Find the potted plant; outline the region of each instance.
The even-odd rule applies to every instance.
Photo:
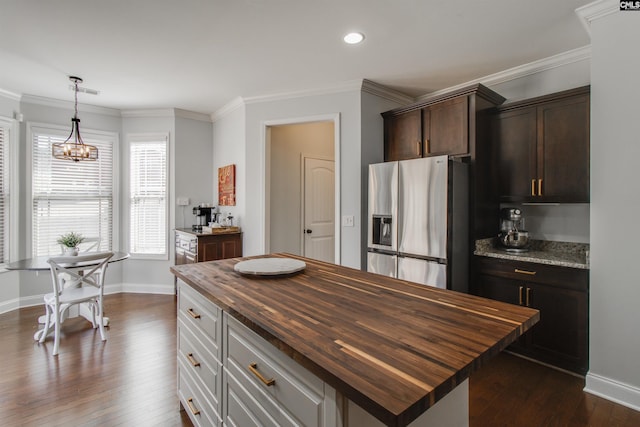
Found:
[[[74,256],[78,254],[78,250],[77,246],[84,241],[85,238],[80,234],[74,232],[70,232],[60,236],[57,241],[60,245],[64,246],[64,254]]]

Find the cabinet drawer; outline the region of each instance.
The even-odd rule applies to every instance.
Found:
[[[195,336],[199,338],[215,357],[219,362],[221,359],[222,311],[214,304],[180,280],[178,280],[178,319],[182,320],[187,328],[191,330]]]
[[[178,319],[178,359],[181,360],[186,368],[195,379],[200,382],[200,386],[207,399],[216,409],[219,414],[221,410],[219,400],[221,385],[221,377],[222,365],[210,351],[203,342],[190,332],[182,319]]]
[[[260,400],[266,410],[282,425],[302,425],[311,427],[323,425],[324,383],[320,379],[286,356],[252,331],[225,313],[225,364],[228,373],[249,390],[249,394]],[[275,380],[272,385],[264,384],[269,380]]]
[[[226,388],[224,393],[225,403],[224,402],[225,410],[224,425],[232,427],[279,427],[281,424],[265,409],[264,404],[259,401],[260,397],[256,398],[244,387],[240,383],[234,376],[225,371],[224,375],[225,379],[224,383]],[[269,406],[274,406],[271,402]]]
[[[190,419],[196,427],[215,426],[222,426],[222,421],[214,407],[209,403],[204,394],[197,384],[197,382],[189,373],[189,369],[179,357],[178,359],[178,395],[181,402]]]
[[[197,239],[193,238],[195,239],[185,240],[181,239],[177,241],[177,246],[185,250],[192,252],[196,252],[197,250]]]
[[[517,280],[523,280],[532,282],[558,286],[579,291],[587,292],[588,285],[588,270],[534,263],[500,259],[480,256],[475,256],[477,272],[481,274],[485,274]]]

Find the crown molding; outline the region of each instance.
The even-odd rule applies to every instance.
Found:
[[[166,117],[174,118],[175,114],[174,109],[168,108],[164,109],[150,109],[128,110],[122,110],[120,113],[121,117],[126,118],[168,118]]]
[[[74,102],[43,97],[26,94],[22,96],[21,102],[23,103],[39,105],[48,107],[72,110],[74,109]],[[94,105],[78,103],[79,109],[81,113],[88,113],[119,117],[121,113],[120,110],[106,107],[94,106]]]
[[[208,114],[199,113],[187,110],[176,108],[174,110],[176,118],[180,118],[199,121],[208,122],[210,123],[212,120],[210,115]]]
[[[16,93],[5,90],[0,88],[0,96],[5,98],[17,101],[20,101],[21,99],[21,95]]]
[[[509,69],[477,79],[421,96],[417,98],[418,102],[424,100],[453,91],[459,90],[471,85],[480,83],[489,87],[524,77],[569,64],[590,59],[591,55],[591,50],[590,46],[585,46],[573,50]]]
[[[318,88],[287,92],[280,93],[276,94],[266,95],[244,98],[246,104],[260,103],[264,102],[290,99],[314,96],[318,96],[344,92],[351,91],[360,91],[362,88],[362,80],[360,79],[342,82]]]
[[[587,33],[591,37],[591,22],[619,11],[620,2],[617,0],[598,0],[596,1],[576,9],[575,11]]]
[[[385,99],[401,104],[405,104],[410,103],[415,101],[415,98],[403,93],[367,79],[363,79],[361,87],[362,92],[365,92],[379,97]]]
[[[245,100],[241,97],[237,97],[210,115],[212,123],[217,121],[236,110],[245,106]]]

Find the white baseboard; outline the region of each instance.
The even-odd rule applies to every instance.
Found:
[[[20,300],[18,299],[10,299],[12,300],[8,300],[0,302],[0,314],[8,312],[16,309],[20,307]]]
[[[174,285],[158,284],[151,285],[145,284],[126,283],[122,284],[113,284],[105,285],[105,294],[129,293],[152,294],[175,295],[175,289]],[[36,295],[3,301],[0,301],[0,314],[12,311],[18,309],[32,306],[43,305],[43,300],[44,294]]]
[[[586,383],[584,391],[638,411],[640,411],[640,388],[605,377],[596,374],[588,373],[586,377]]]

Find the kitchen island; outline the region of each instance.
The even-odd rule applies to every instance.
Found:
[[[465,294],[434,288],[288,254],[276,254],[269,257],[285,257],[304,261],[307,267],[300,273],[279,277],[239,275],[233,266],[244,258],[177,266],[170,268],[196,306],[196,298],[206,299],[218,314],[214,314],[212,324],[229,324],[232,332],[226,333],[217,325],[221,346],[231,346],[244,332],[234,333],[237,324],[269,343],[268,347],[291,360],[336,392],[331,405],[338,413],[336,425],[348,425],[354,418],[345,414],[349,410],[373,416],[387,426],[404,426],[424,415],[439,401],[454,396],[459,400],[468,399],[467,377],[539,321],[539,311]],[[261,367],[251,362],[248,367],[268,388],[269,376],[258,372]],[[226,374],[226,349],[217,349],[217,363]],[[236,402],[223,394],[230,388],[222,384],[213,388],[222,392],[222,402]],[[462,417],[468,419],[468,401],[459,401]],[[188,304],[179,303],[189,314],[193,319],[195,314]],[[232,380],[238,375],[215,375]],[[226,416],[218,411],[220,422]],[[463,388],[463,394],[455,391]]]

